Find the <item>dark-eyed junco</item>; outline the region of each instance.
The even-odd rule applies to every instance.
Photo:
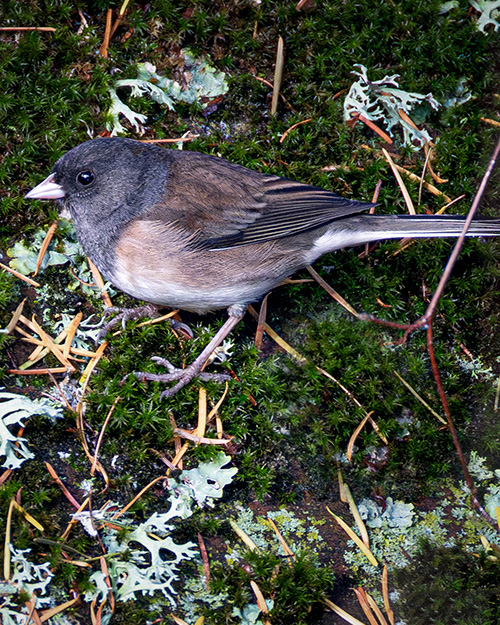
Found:
[[[179,381],[165,395],[171,395],[199,374],[208,357],[244,315],[247,304],[258,299],[293,273],[316,260],[322,254],[346,247],[389,238],[459,236],[465,219],[459,216],[397,215],[362,214],[372,205],[346,199],[326,190],[272,175],[256,172],[216,157],[195,152],[172,150],[123,138],[94,139],[75,147],[58,160],[49,176],[25,196],[31,199],[57,199],[73,219],[78,237],[84,249],[106,278],[129,295],[153,303],[201,313],[223,308],[228,308],[229,317],[224,326],[189,368],[179,371],[163,360],[170,371],[166,375],[140,374],[143,378],[164,381]],[[474,220],[467,234],[471,236],[500,236],[500,219]]]

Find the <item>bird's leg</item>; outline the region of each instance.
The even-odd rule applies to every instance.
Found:
[[[203,380],[213,380],[221,382],[229,380],[230,376],[223,374],[214,374],[202,372],[203,367],[216,348],[220,346],[225,339],[242,319],[246,311],[246,307],[234,305],[228,308],[228,318],[224,324],[192,364],[184,369],[179,369],[173,366],[168,360],[154,356],[153,360],[166,367],[169,372],[164,374],[154,374],[146,372],[135,372],[134,374],[138,379],[151,381],[164,382],[169,382],[178,381],[173,387],[162,392],[161,398],[170,397],[176,393],[195,378]]]
[[[107,308],[104,313],[105,318],[114,314],[115,316],[102,326],[96,338],[96,342],[100,342],[106,336],[108,332],[121,322],[123,329],[125,329],[125,323],[130,320],[136,320],[141,318],[148,317],[153,319],[159,317],[159,310],[157,306],[150,303],[145,305],[134,308],[127,308],[123,309],[115,306]],[[187,325],[170,318],[170,324],[174,330],[178,330],[189,338],[193,338],[193,333]]]

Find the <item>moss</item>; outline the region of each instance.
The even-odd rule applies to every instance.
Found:
[[[208,609],[204,612],[205,617],[215,624],[238,623],[237,618],[231,618],[233,606],[243,609],[252,599],[248,591],[249,581],[253,580],[266,598],[273,597],[274,607],[270,610],[269,617],[273,623],[284,624],[292,622],[302,625],[316,622],[322,610],[321,601],[324,595],[333,588],[334,578],[332,571],[324,567],[318,567],[314,557],[307,553],[297,553],[294,561],[286,561],[270,553],[247,552],[237,566],[233,567],[215,565],[213,569],[211,587],[214,593],[229,592],[231,597],[224,607],[215,612]]]
[[[483,551],[479,556],[464,551],[462,546],[450,548],[433,546],[424,542],[414,564],[397,572],[395,578],[396,586],[401,594],[402,617],[407,621],[418,625],[426,623],[468,625],[479,623],[486,625],[495,625],[500,617],[499,604],[500,570],[497,562],[488,559]]]

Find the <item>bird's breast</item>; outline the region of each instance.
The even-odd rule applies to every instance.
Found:
[[[276,253],[273,244],[258,247],[246,246],[232,250],[210,251],[191,248],[173,225],[157,224],[142,220],[135,222],[126,228],[116,246],[114,267],[110,278],[114,285],[133,297],[157,304],[202,313],[228,307],[235,304],[245,304],[257,300],[295,270],[297,261],[293,262],[290,254]]]

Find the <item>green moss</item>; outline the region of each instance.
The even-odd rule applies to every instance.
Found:
[[[233,606],[243,608],[253,601],[248,591],[249,581],[253,580],[261,590],[265,598],[273,597],[274,606],[269,615],[273,623],[286,625],[292,621],[298,625],[317,622],[322,610],[321,601],[326,592],[330,591],[334,582],[334,575],[330,569],[319,567],[314,557],[308,553],[297,553],[294,560],[284,561],[283,558],[269,553],[246,552],[242,561],[235,567],[217,565],[213,567],[211,586],[214,593],[229,591],[231,598],[224,607],[215,612],[209,609],[204,612],[206,618],[215,625],[225,623],[238,623],[237,618],[231,618]]]
[[[424,623],[468,625],[479,623],[486,625],[495,625],[500,617],[499,605],[500,569],[497,561],[490,560],[483,551],[479,556],[467,552],[460,546],[450,548],[433,546],[423,541],[416,562],[410,566],[397,572],[395,576],[396,586],[401,594],[401,607],[402,617],[413,624],[419,625]]]

